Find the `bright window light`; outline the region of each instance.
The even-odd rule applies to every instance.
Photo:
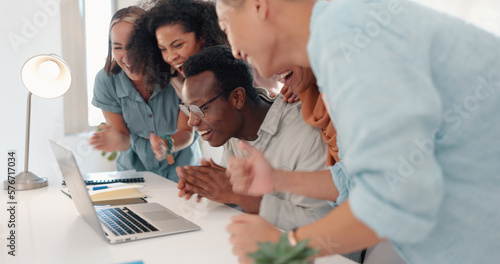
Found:
[[[89,126],[98,126],[101,122],[105,122],[101,109],[94,107],[91,103],[93,96],[94,79],[99,70],[100,70],[104,67],[108,49],[108,29],[112,14],[113,13],[111,0],[85,0],[85,23],[86,45],[86,70],[87,80],[88,118]]]

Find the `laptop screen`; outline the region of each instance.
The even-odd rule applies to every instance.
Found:
[[[71,150],[49,139],[50,144],[60,169],[65,180],[73,201],[79,213],[92,228],[100,235],[105,238],[105,234],[102,228],[89,195],[87,189],[73,154]]]

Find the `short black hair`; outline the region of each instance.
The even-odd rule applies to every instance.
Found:
[[[172,76],[170,65],[164,61],[161,52],[158,47],[156,36],[156,30],[161,27],[167,25],[181,25],[185,33],[194,32],[195,36],[198,41],[202,40],[205,47],[228,44],[227,38],[224,32],[222,32],[219,26],[214,2],[210,1],[196,0],[159,0],[153,1],[154,6],[144,14],[132,33],[128,47],[129,52],[128,57],[132,66],[132,70],[141,74],[145,77],[146,86],[152,90],[157,83],[162,87],[166,87],[170,81],[170,77],[175,76],[176,72]]]
[[[247,63],[240,59],[235,59],[232,54],[230,46],[224,45],[219,45],[205,48],[196,54],[189,57],[183,64],[183,70],[186,78],[199,74],[205,71],[210,71],[214,73],[217,85],[219,86],[224,97],[227,99],[230,93],[235,89],[239,87],[243,87],[247,95],[251,100],[256,101],[258,97],[256,90],[253,84],[254,82],[252,70],[251,66]]]

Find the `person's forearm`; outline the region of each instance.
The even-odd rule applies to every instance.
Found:
[[[120,152],[128,150],[130,147],[130,136],[127,132],[127,134],[123,133],[120,133],[120,142],[118,147],[116,151],[120,151]]]
[[[130,140],[130,133],[125,123],[121,114],[105,111],[103,110],[102,112],[105,118],[107,126],[110,128],[107,129],[112,129],[113,133],[118,132],[112,137],[118,138],[118,143],[111,144],[114,149],[110,151],[125,151],[129,149],[131,143]]]
[[[241,195],[236,195],[235,193],[235,197],[233,203],[239,206],[246,213],[253,214],[257,214],[259,213],[260,205],[262,198],[262,197],[247,196]]]
[[[320,249],[319,256],[348,253],[364,249],[373,246],[382,241],[382,239],[378,238],[374,231],[356,218],[352,213],[349,206],[348,200],[323,218],[313,223],[295,230],[295,238],[299,241],[309,238],[309,246]]]
[[[276,170],[275,181],[275,192],[288,192],[313,198],[332,201],[336,201],[339,194],[338,190],[334,184],[330,170],[326,170],[311,172],[300,172],[294,171]]]
[[[291,194],[285,194],[285,196],[278,197],[274,195],[264,195],[261,204],[259,214],[274,224],[279,228],[284,230],[288,230],[311,223],[321,218],[334,208],[325,201],[299,195]]]

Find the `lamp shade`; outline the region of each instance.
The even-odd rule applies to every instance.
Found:
[[[59,57],[52,54],[47,55],[38,55],[33,57],[26,61],[22,68],[21,73],[22,80],[26,88],[32,93],[39,97],[46,98],[54,98],[64,95],[71,85],[71,74],[68,65]]]

